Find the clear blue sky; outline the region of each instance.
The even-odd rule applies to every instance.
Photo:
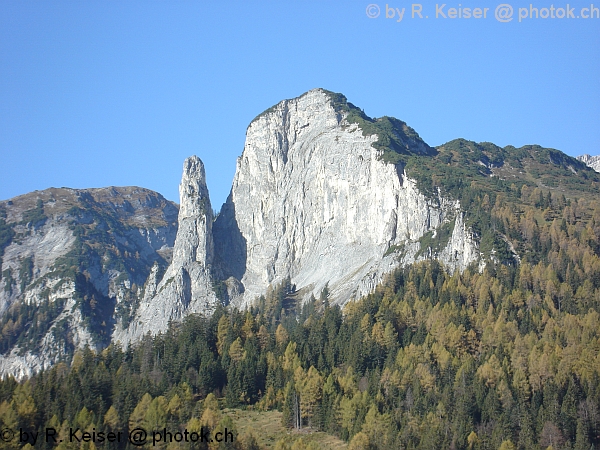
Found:
[[[410,19],[411,4],[389,0],[388,7],[407,8],[403,20],[386,19],[385,3],[379,1],[380,17],[369,19],[365,10],[371,1],[218,1],[2,0],[0,7],[0,200],[45,187],[89,187],[136,185],[156,190],[175,202],[184,158],[196,153],[205,163],[213,208],[219,209],[230,189],[237,159],[243,148],[246,127],[256,115],[281,100],[320,86],[341,93],[371,116],[393,115],[409,123],[432,146],[460,137],[515,146],[536,143],[561,150],[571,155],[600,153],[600,19],[537,19],[500,23],[493,17],[497,2],[462,0],[462,8],[490,7],[487,19],[435,19],[435,2],[422,2],[425,19]],[[511,3],[516,15],[518,7],[550,7],[552,1],[529,0]],[[590,1],[568,1],[577,13]],[[448,2],[444,12],[459,5]]]

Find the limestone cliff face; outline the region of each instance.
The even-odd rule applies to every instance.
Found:
[[[578,156],[577,159],[592,168],[597,172],[600,172],[600,156],[592,156],[588,154],[583,154],[585,155]]]
[[[185,160],[182,179],[179,187],[180,203],[177,234],[173,251],[173,259],[159,282],[158,268],[153,269],[146,284],[144,298],[141,302],[136,316],[127,329],[118,329],[112,339],[126,345],[149,332],[154,334],[167,329],[169,321],[178,321],[188,314],[196,312],[209,313],[215,308],[219,301],[216,297],[212,285],[211,269],[214,255],[212,231],[213,216],[206,181],[204,166],[199,157],[193,156]]]
[[[98,350],[115,341],[127,347],[145,335],[165,331],[170,321],[179,321],[191,313],[211,314],[221,302],[246,308],[271,286],[290,278],[300,300],[319,295],[327,285],[332,303],[343,304],[372,291],[393,268],[425,259],[437,259],[453,272],[481,259],[475,240],[465,225],[460,203],[436,194],[425,195],[405,173],[402,164],[386,163],[386,147],[402,155],[421,155],[435,152],[405,123],[385,117],[374,122],[339,95],[318,88],[292,100],[285,100],[256,118],[248,127],[244,149],[238,160],[231,192],[216,220],[213,215],[202,162],[195,155],[184,162],[178,217],[176,207],[154,193],[138,188],[109,188],[97,190],[49,190],[0,203],[0,235],[9,239],[0,243],[0,309],[3,331],[0,343],[0,373],[22,377],[70,357],[76,349],[88,345]],[[27,328],[39,310],[43,312],[42,331]]]
[[[400,264],[408,264],[418,259],[437,257],[451,269],[463,268],[478,257],[476,245],[463,224],[459,205],[440,197],[426,198],[398,168],[381,160],[382,152],[372,146],[378,136],[364,136],[358,125],[348,123],[346,113],[336,108],[328,92],[317,88],[296,99],[283,101],[253,121],[248,128],[243,154],[238,159],[231,193],[214,226],[215,246],[220,257],[222,276],[240,279],[244,292],[230,298],[234,304],[245,307],[266,291],[267,287],[289,277],[306,299],[313,293],[317,297],[326,284],[334,301],[342,304],[372,290],[385,274]],[[420,251],[420,238],[433,232],[447,223],[453,231],[446,247],[435,254]],[[414,151],[420,151],[425,144],[419,139],[408,142]]]

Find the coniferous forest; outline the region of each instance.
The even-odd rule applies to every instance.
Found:
[[[462,272],[449,273],[436,261],[426,261],[394,271],[373,293],[342,308],[330,304],[328,291],[300,306],[290,280],[271,288],[248,312],[223,307],[210,317],[190,316],[164,334],[144,338],[142,342],[125,350],[111,345],[100,353],[78,351],[71,365],[61,363],[25,381],[3,380],[0,384],[0,418],[3,428],[43,434],[48,427],[67,437],[69,428],[98,433],[125,432],[141,427],[146,430],[231,431],[235,442],[157,443],[158,448],[262,448],[255,430],[239,429],[227,410],[281,411],[281,420],[292,436],[320,429],[347,442],[350,449],[562,449],[585,450],[600,448],[600,202],[593,199],[567,199],[562,195],[524,187],[517,202],[508,202],[502,193],[474,199],[488,219],[480,233],[490,229],[516,245],[520,258],[492,254],[484,269],[474,266]],[[39,438],[34,448],[95,448],[101,446],[90,442],[43,442]],[[271,448],[286,449],[320,448],[317,444],[290,438],[272,442]],[[1,448],[31,448],[34,443],[18,443],[18,436],[0,442]],[[103,442],[106,449],[134,448],[131,442]]]

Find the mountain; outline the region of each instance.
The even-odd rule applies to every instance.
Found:
[[[290,280],[297,300],[306,301],[328,288],[333,303],[342,304],[371,292],[392,268],[435,257],[451,270],[463,269],[472,262],[479,263],[480,257],[475,240],[463,223],[463,213],[458,202],[438,194],[425,196],[403,172],[401,166],[384,160],[376,135],[366,135],[352,118],[359,110],[347,102],[344,97],[317,88],[295,99],[284,101],[257,117],[248,127],[244,150],[238,162],[230,196],[213,223],[202,163],[195,156],[186,160],[180,190],[180,217],[173,262],[156,290],[157,294],[144,299],[130,328],[114,338],[125,344],[149,331],[154,333],[165,330],[170,320],[180,320],[187,313],[213,311],[217,303],[216,292],[222,302],[241,307],[251,306],[272,287]],[[368,124],[375,130],[383,129],[393,151],[403,155],[427,156],[436,153],[409,126],[396,119],[385,118]],[[424,240],[436,243],[424,249]],[[189,267],[197,268],[191,277]],[[372,120],[361,114],[361,120]]]
[[[212,315],[188,314],[180,323],[172,322],[165,333],[145,337],[125,350],[114,344],[100,352],[85,349],[75,352],[71,366],[61,363],[21,383],[8,376],[0,380],[0,419],[4,425],[1,448],[14,448],[52,429],[60,430],[60,437],[91,430],[97,436],[147,430],[166,441],[183,440],[183,429],[215,437],[230,433],[234,442],[224,446],[175,444],[184,448],[283,449],[335,449],[346,448],[383,450],[404,448],[423,449],[597,449],[600,445],[600,202],[598,195],[565,198],[560,191],[538,189],[524,183],[518,198],[498,189],[479,198],[482,214],[468,219],[488,237],[496,228],[515,248],[519,261],[488,260],[482,271],[475,265],[449,273],[436,259],[394,269],[373,292],[342,307],[330,303],[326,289],[319,298],[302,304],[293,301],[293,289],[287,281],[267,291],[265,298],[249,309],[217,307]],[[471,142],[454,143],[453,158],[477,149]],[[545,158],[542,150],[532,148],[523,162],[533,166],[533,157]],[[108,447],[125,450],[131,446],[123,442]],[[485,217],[490,217],[494,227],[485,228]],[[181,267],[193,268],[188,259]]]
[[[113,331],[128,325],[137,308],[150,272],[164,270],[171,258],[177,227],[178,207],[155,192],[137,187],[110,187],[99,189],[82,189],[52,188],[23,195],[0,203],[0,274],[1,347],[0,372],[24,376],[62,360],[70,360],[74,350],[86,345],[100,350],[110,343]]]
[[[519,241],[506,235],[489,215],[497,194],[516,205],[524,194],[537,196],[553,192],[568,196],[593,195],[599,191],[600,177],[583,163],[556,150],[533,145],[519,148],[456,139],[437,148],[429,147],[407,123],[391,117],[371,118],[341,95],[316,88],[297,98],[280,102],[255,118],[247,128],[244,150],[238,159],[231,192],[212,226],[212,239],[207,227],[210,208],[200,212],[203,245],[215,251],[206,255],[205,270],[197,287],[191,286],[184,276],[169,278],[171,292],[190,292],[187,297],[206,298],[207,310],[197,301],[190,308],[175,295],[165,294],[148,299],[145,308],[148,313],[137,318],[141,330],[157,332],[165,329],[169,320],[180,320],[186,313],[212,311],[216,304],[213,295],[206,290],[208,275],[220,302],[243,308],[258,304],[260,298],[278,286],[289,285],[288,300],[303,303],[327,290],[331,303],[343,305],[370,292],[395,268],[423,260],[439,260],[450,273],[475,264],[481,271],[489,261],[516,265],[524,255]],[[123,335],[122,342],[138,339],[141,333],[131,328]],[[180,223],[178,240],[185,241],[190,234]],[[199,189],[205,193],[204,172],[197,172]],[[182,205],[189,203],[188,193],[180,187]],[[183,186],[189,183],[190,176],[185,168]],[[193,247],[184,259],[194,259]],[[151,310],[164,312],[152,318]]]
[[[202,161],[194,155],[184,161],[179,209],[158,194],[139,188],[109,188],[97,190],[50,189],[1,202],[0,247],[3,251],[0,296],[3,332],[0,372],[22,376],[71,357],[75,350],[87,345],[100,350],[112,342],[126,347],[148,335],[167,331],[170,322],[179,322],[195,312],[209,317],[223,306],[245,309],[256,306],[275,313],[273,320],[281,320],[280,314],[293,314],[314,298],[326,298],[330,304],[343,306],[372,292],[395,270],[423,261],[437,261],[449,274],[534,264],[541,252],[539,224],[558,220],[566,210],[575,221],[587,214],[585,203],[571,205],[572,199],[593,202],[600,191],[600,175],[582,162],[554,149],[531,145],[518,148],[456,139],[435,148],[425,143],[414,129],[394,117],[371,118],[340,94],[317,88],[296,98],[280,102],[255,118],[247,128],[244,149],[239,157],[230,195],[214,218]],[[541,210],[519,217],[533,206]]]
[[[600,172],[600,156],[592,156],[588,154],[583,154],[585,155],[578,156],[577,159],[592,168],[597,172]]]
[[[350,116],[356,111],[341,97],[318,88],[296,99],[284,101],[257,117],[248,127],[244,151],[238,160],[231,193],[214,226],[215,247],[221,260],[223,275],[237,277],[244,289],[244,294],[230,299],[235,305],[248,306],[271,286],[290,278],[302,299],[318,296],[326,285],[334,302],[341,304],[370,292],[382,279],[383,275],[399,264],[408,264],[430,255],[419,255],[419,239],[444,227],[449,230],[445,245],[436,250],[435,256],[451,269],[462,269],[479,257],[476,244],[463,225],[461,209],[456,202],[439,195],[425,196],[403,172],[402,167],[386,162],[377,147],[378,135],[366,135]],[[424,157],[433,151],[414,131],[401,121],[382,119],[393,135],[393,145],[404,154]],[[396,251],[401,245],[404,251]]]
[[[159,274],[159,266],[154,267],[147,283],[145,291],[134,319],[128,327],[117,330],[112,339],[126,345],[131,341],[139,340],[143,335],[149,332],[153,334],[166,330],[170,321],[178,321],[187,315],[194,312],[211,313],[221,301],[217,299],[213,286],[213,279],[211,273],[214,254],[213,249],[212,226],[213,221],[211,205],[206,184],[205,172],[203,164],[198,157],[190,157],[184,162],[183,175],[179,188],[180,202],[177,233],[174,245],[172,261],[163,275]]]

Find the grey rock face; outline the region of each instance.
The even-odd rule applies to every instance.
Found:
[[[364,135],[360,126],[348,120],[350,112],[333,94],[317,88],[297,98],[281,102],[255,119],[248,128],[244,150],[238,160],[231,192],[218,217],[214,220],[203,165],[199,157],[186,158],[180,183],[180,213],[157,194],[137,188],[109,188],[102,190],[50,190],[0,203],[16,233],[12,243],[5,248],[0,283],[0,312],[4,311],[4,325],[18,306],[32,303],[51,310],[43,339],[23,348],[4,342],[4,356],[0,356],[0,373],[24,376],[70,356],[75,349],[87,345],[99,349],[114,341],[126,346],[149,334],[165,331],[170,321],[178,321],[191,313],[210,314],[222,302],[246,308],[271,286],[290,278],[302,300],[318,296],[327,285],[332,303],[342,304],[371,292],[393,268],[425,259],[437,259],[453,272],[481,260],[476,241],[464,224],[460,204],[438,195],[425,196],[399,166],[383,162],[377,135]],[[400,130],[394,138],[399,151],[421,154],[432,150],[411,129],[409,135]],[[33,209],[39,196],[46,219]]]
[[[394,166],[381,161],[381,152],[372,146],[378,136],[364,136],[357,124],[349,124],[344,113],[336,110],[327,91],[316,89],[296,99],[283,101],[250,124],[243,153],[238,160],[231,193],[215,224],[215,247],[220,255],[223,275],[237,277],[245,290],[231,301],[238,306],[248,306],[272,284],[280,282],[288,276],[307,299],[313,293],[316,297],[327,284],[334,301],[342,304],[372,290],[393,267],[428,257],[437,257],[452,269],[463,268],[478,257],[477,246],[463,225],[459,206],[440,197],[426,198],[407,177]],[[446,248],[435,255],[419,254],[419,239],[447,223],[455,223],[454,230]],[[387,249],[404,248],[403,255]]]
[[[137,340],[147,333],[155,334],[167,329],[169,321],[178,321],[188,314],[196,312],[210,313],[219,302],[213,290],[211,272],[214,253],[212,231],[213,218],[203,163],[197,156],[185,159],[182,178],[179,188],[180,195],[179,224],[173,252],[172,261],[161,280],[157,284],[157,269],[153,269],[146,285],[145,294],[134,319],[128,328],[120,328],[114,333],[113,340],[125,345]]]
[[[171,256],[177,228],[177,207],[155,192],[134,187],[79,190],[53,188],[24,195],[0,203],[0,211],[13,235],[1,254],[0,300],[1,326],[5,332],[1,337],[0,374],[22,377],[52,365],[61,360],[69,361],[73,351],[86,345],[99,350],[108,344],[114,327],[122,327],[137,307],[143,286],[153,266],[166,266]],[[37,330],[31,329],[34,322]]]
[[[584,163],[593,169],[597,172],[600,172],[600,155],[598,156],[592,156],[588,154],[584,154],[575,158]]]

